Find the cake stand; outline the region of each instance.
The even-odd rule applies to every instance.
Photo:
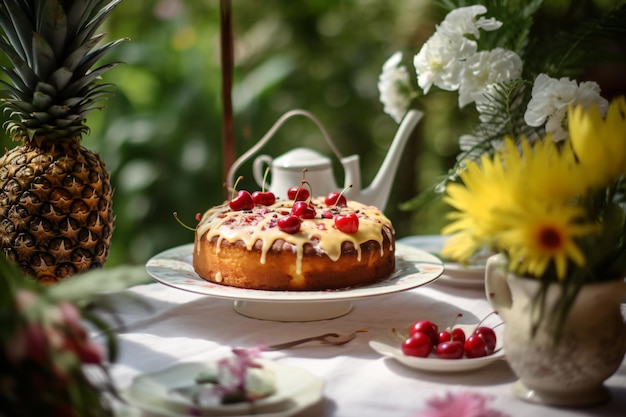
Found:
[[[192,265],[193,244],[180,246],[164,251],[150,259],[146,265],[147,272],[158,282],[178,289],[220,298],[231,299],[236,312],[247,317],[266,320],[281,321],[313,321],[337,318],[349,313],[353,307],[352,301],[359,298],[388,294],[412,289],[434,281],[443,273],[444,267],[439,258],[425,251],[398,242],[395,249],[396,269],[389,278],[371,285],[336,290],[320,291],[277,291],[245,289],[216,284],[200,278],[195,272]]]

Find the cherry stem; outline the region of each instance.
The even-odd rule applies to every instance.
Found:
[[[392,328],[392,333],[396,336],[397,336],[399,340],[404,341],[406,340],[408,336],[405,336],[401,334],[394,328]]]
[[[462,317],[462,313],[457,313],[456,315],[450,324],[448,328],[451,331],[456,323],[457,319],[461,317]]]
[[[189,226],[182,222],[178,216],[177,212],[173,212],[173,215],[177,222],[182,226],[187,229],[191,231],[195,231],[196,229]]]
[[[262,188],[262,192],[265,192],[265,187],[267,176],[270,171],[270,167],[267,167],[264,174]]]
[[[351,184],[347,186],[340,192],[340,193],[337,198],[335,202],[335,206],[337,206],[337,204],[339,201],[342,195],[349,189],[353,187],[353,185]]]
[[[235,197],[236,192],[238,183],[243,179],[243,176],[239,176],[235,182],[233,186],[233,189],[231,199],[234,199]]]
[[[483,318],[476,326],[474,330],[474,332],[476,331],[487,318],[494,314],[497,314],[497,311],[492,311]]]
[[[309,182],[305,179],[303,179],[298,189],[294,198],[294,201],[298,201],[297,198],[301,190],[305,184],[307,185],[309,190],[309,194],[310,194],[308,199],[309,203],[312,199],[312,187],[311,187]],[[307,170],[305,169],[307,168],[303,169],[303,173]]]

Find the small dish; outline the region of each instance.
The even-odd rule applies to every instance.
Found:
[[[448,260],[440,255],[442,249],[449,236],[439,235],[419,235],[417,236],[409,236],[398,240],[399,243],[431,253],[441,259],[444,265],[444,273],[438,278],[439,283],[462,287],[484,288],[484,281],[485,269],[487,254],[478,254],[472,259],[472,263],[466,266],[459,263]]]
[[[276,380],[276,393],[253,403],[242,403],[212,406],[203,406],[200,411],[202,415],[239,416],[254,414],[260,416],[267,415],[274,417],[288,417],[319,401],[322,395],[323,381],[305,370],[300,368],[282,365],[273,361],[259,360],[262,365],[274,373]],[[211,367],[211,363],[188,362],[177,364],[159,371],[143,374],[135,377],[131,384],[122,394],[127,401],[149,415],[176,417],[184,417],[191,416],[191,400],[177,394],[175,388],[192,384],[196,376]]]
[[[502,348],[502,326],[498,326],[494,330],[497,340],[495,353],[488,356],[477,358],[445,359],[438,359],[433,352],[429,357],[423,358],[404,355],[401,349],[402,342],[392,330],[382,333],[372,339],[369,343],[372,349],[384,356],[390,357],[411,368],[423,371],[442,373],[464,372],[479,369],[504,358],[504,351]],[[476,325],[456,325],[456,327],[462,328],[468,336],[474,329]]]

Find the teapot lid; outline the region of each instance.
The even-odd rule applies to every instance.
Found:
[[[315,170],[331,168],[331,160],[327,157],[311,149],[305,148],[296,148],[278,157],[273,160],[273,166],[288,169],[301,170],[305,168]]]

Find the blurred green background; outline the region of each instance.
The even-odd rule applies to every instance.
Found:
[[[188,225],[195,225],[195,214],[225,200],[221,138],[221,72],[219,56],[219,0],[125,0],[117,7],[107,25],[108,40],[124,37],[130,38],[106,59],[125,62],[103,75],[103,81],[116,84],[104,110],[90,114],[88,122],[92,132],[83,141],[84,146],[99,151],[112,174],[116,221],[108,267],[124,263],[141,264],[162,250],[193,241],[193,233],[175,222],[173,211]],[[237,156],[257,142],[283,113],[294,108],[306,109],[319,117],[343,155],[360,154],[364,187],[369,184],[383,159],[398,126],[383,111],[378,99],[377,81],[384,61],[398,49],[413,57],[444,15],[446,10],[429,0],[232,0],[235,46],[234,113]],[[455,93],[434,93],[421,102],[426,113],[405,149],[386,211],[396,227],[397,236],[438,233],[443,223],[443,205],[434,203],[413,211],[403,211],[397,207],[433,184],[454,164],[459,135],[470,130],[471,109],[458,112]],[[262,152],[275,156],[301,145],[332,155],[315,126],[302,117],[288,121]],[[256,190],[249,163],[238,172],[245,177],[240,188]],[[564,2],[548,1],[547,15],[560,12]],[[336,163],[337,183],[343,184],[342,168]],[[612,7],[616,1],[592,2],[604,7]],[[2,146],[14,146],[3,136]]]

